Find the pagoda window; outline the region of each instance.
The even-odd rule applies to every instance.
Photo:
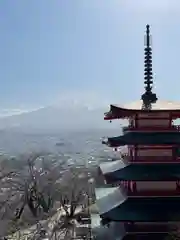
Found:
[[[142,182],[138,181],[140,182],[136,182],[136,189],[137,193],[139,191],[174,191],[177,189],[177,185],[176,182],[168,181],[140,181]]]

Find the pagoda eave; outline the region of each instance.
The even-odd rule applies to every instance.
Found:
[[[134,115],[135,113],[136,115],[136,109],[135,111],[131,109],[127,109],[115,106],[116,105],[110,105],[110,109],[109,112],[105,113],[104,116],[104,120],[108,120],[121,119],[130,117]]]
[[[100,168],[103,175],[105,179],[107,184],[112,184],[113,182],[122,181],[179,181],[180,179],[180,163],[149,163],[151,164],[143,163],[127,164],[120,160],[116,160],[118,161],[104,163],[100,164]]]
[[[180,221],[180,212],[179,208],[180,200],[180,196],[156,197],[134,197],[136,196],[129,197],[119,188],[114,188],[112,192],[105,196],[97,197],[97,206],[99,210],[100,216],[106,222],[117,221],[128,222],[165,222]],[[96,191],[98,194],[98,189]]]
[[[180,144],[180,133],[179,131],[175,132],[161,132],[157,131],[152,133],[153,132],[147,132],[141,133],[143,132],[138,132],[132,131],[134,132],[127,132],[123,135],[118,136],[114,137],[109,137],[101,142],[104,144],[110,147],[118,147],[122,146],[135,144],[144,145],[175,145]]]
[[[180,221],[180,211],[178,210],[178,206],[180,202],[180,198],[176,196],[177,197],[168,197],[167,201],[165,204],[162,197],[156,198],[149,197],[150,202],[145,202],[149,199],[146,197],[145,199],[144,197],[140,198],[129,198],[124,202],[108,211],[100,213],[100,217],[105,220],[107,219],[110,223],[111,221],[116,222],[162,222],[166,221],[169,222]],[[173,200],[176,198],[176,201]],[[99,202],[98,207],[100,204]],[[139,201],[139,203],[136,202]]]
[[[126,108],[115,105],[110,105],[110,109],[109,112],[105,113],[104,120],[110,120],[121,119],[133,117],[135,115],[141,113],[170,113],[172,117],[172,119],[175,119],[180,117],[180,109],[156,109],[148,110],[136,108],[132,109],[133,108]]]
[[[151,175],[146,175],[140,176],[137,174],[136,173],[131,175],[132,174],[127,174],[126,176],[126,172],[125,170],[122,174],[120,171],[115,171],[117,172],[106,174],[105,173],[104,177],[106,184],[112,184],[121,181],[156,181],[170,181],[168,182],[180,181],[180,174],[178,175],[170,175],[172,174],[166,175],[160,175],[151,177]]]
[[[165,208],[164,210],[164,214],[156,209],[152,210],[151,206],[149,206],[151,210],[147,211],[143,211],[143,212],[138,209],[134,211],[133,212],[133,208],[131,208],[127,210],[116,208],[106,213],[102,214],[100,214],[100,216],[102,219],[102,221],[117,222],[159,222],[163,222],[165,221],[170,222],[175,221],[175,218],[178,221],[180,221],[180,215],[178,215],[177,210],[172,211],[170,210],[166,212]]]

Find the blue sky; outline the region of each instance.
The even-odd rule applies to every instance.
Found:
[[[180,16],[180,0],[175,0],[80,0],[0,0],[0,30],[1,34],[0,41],[0,111],[13,111],[26,110],[55,103],[59,103],[64,99],[74,100],[80,103],[88,102],[101,105],[112,102],[122,103],[139,99],[143,89],[143,51],[145,24],[150,23],[153,40],[153,69],[155,74],[156,92],[162,99],[180,100]]]

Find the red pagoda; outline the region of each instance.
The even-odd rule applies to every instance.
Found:
[[[105,120],[122,119],[129,119],[129,125],[124,128],[123,135],[120,136],[107,138],[107,140],[102,143],[114,148],[123,146],[127,146],[128,152],[127,156],[120,160],[100,164],[100,170],[104,177],[105,183],[108,187],[112,187],[114,190],[104,197],[97,197],[97,204],[102,224],[109,226],[113,223],[119,222],[121,231],[121,239],[151,239],[156,236],[159,239],[164,239],[168,234],[180,220],[180,163],[179,152],[180,144],[180,134],[178,126],[174,125],[174,120],[180,117],[180,104],[170,102],[162,101],[157,98],[156,94],[152,92],[153,77],[152,70],[152,50],[150,44],[149,24],[146,27],[146,33],[144,71],[144,75],[145,93],[141,96],[141,100],[126,106],[122,107],[115,105],[110,105],[110,111],[105,114]]]

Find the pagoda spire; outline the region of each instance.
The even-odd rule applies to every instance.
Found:
[[[150,42],[151,41],[150,30],[150,26],[148,25],[146,25],[146,32],[145,41],[144,56],[145,54],[144,61],[144,76],[145,92],[141,97],[143,104],[142,108],[150,110],[151,108],[151,104],[156,102],[157,101],[157,97],[155,93],[152,93],[153,78],[152,65],[152,50]]]

